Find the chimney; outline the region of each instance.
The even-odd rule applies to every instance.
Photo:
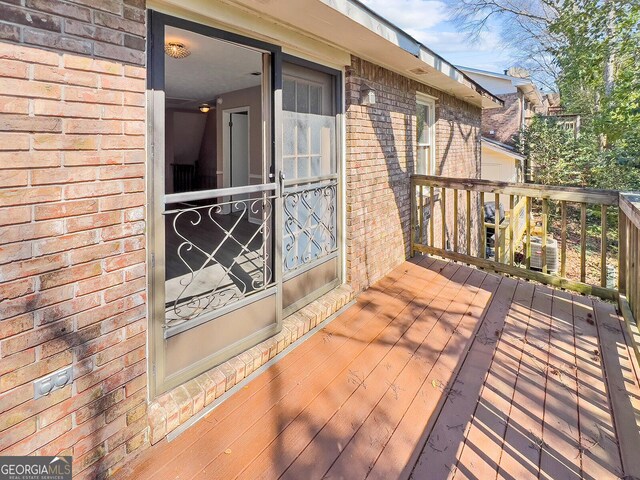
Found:
[[[520,78],[530,78],[530,72],[526,69],[519,67],[512,67],[505,71],[505,74],[513,77]]]

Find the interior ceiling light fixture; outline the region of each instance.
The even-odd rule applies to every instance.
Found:
[[[199,110],[203,113],[207,113],[209,112],[211,108],[210,105],[205,103],[199,106]]]
[[[167,42],[165,45],[165,53],[169,56],[173,58],[179,59],[188,57],[192,53],[183,43],[177,42]]]

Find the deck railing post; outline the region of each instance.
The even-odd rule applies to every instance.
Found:
[[[416,224],[417,211],[416,196],[416,182],[413,176],[410,180],[410,199],[411,203],[410,218],[410,256],[414,258],[415,252],[415,246]]]
[[[457,253],[458,251],[458,217],[459,213],[458,208],[458,189],[453,189],[453,210],[454,214],[453,223],[453,251]]]
[[[620,207],[618,209],[618,289],[620,293],[626,295],[627,291],[626,287],[627,283],[627,246],[628,242],[627,233],[627,225],[628,219]]]

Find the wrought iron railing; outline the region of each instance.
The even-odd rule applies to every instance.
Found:
[[[285,275],[290,274],[337,251],[338,247],[337,234],[337,176],[330,175],[325,177],[318,177],[313,179],[292,181],[285,184],[283,196],[284,221],[283,228],[283,266]]]
[[[500,272],[612,300],[628,297],[635,318],[639,318],[640,288],[638,261],[640,246],[640,197],[615,191],[497,182],[473,179],[459,179],[431,176],[415,175],[411,177],[412,209],[411,251],[433,254]],[[498,208],[489,222],[484,207],[489,202],[504,208],[504,217]],[[520,210],[524,208],[524,228]]]
[[[219,190],[214,198],[198,199],[194,193],[184,200],[177,194],[169,196],[179,202],[170,203],[174,207],[164,212],[166,242],[165,327],[173,332],[182,331],[187,323],[190,327],[209,320],[234,304],[266,290],[274,284],[272,257],[272,222],[275,197],[275,191],[252,191],[245,193],[239,189]]]

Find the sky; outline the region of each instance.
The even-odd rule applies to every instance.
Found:
[[[364,4],[396,25],[404,30],[429,48],[455,65],[477,68],[501,73],[511,65],[509,52],[503,47],[499,37],[499,25],[494,23],[474,42],[452,22],[447,9],[448,1],[426,0],[361,0]]]

